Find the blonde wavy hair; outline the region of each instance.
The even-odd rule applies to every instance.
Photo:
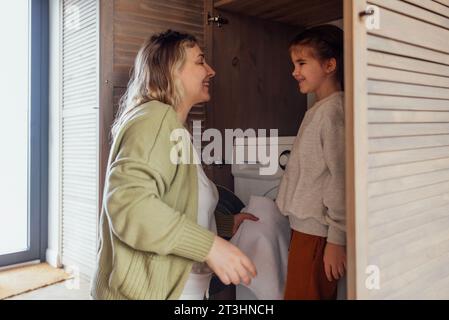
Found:
[[[151,100],[156,100],[172,106],[176,110],[183,98],[183,88],[181,82],[176,76],[184,64],[186,59],[186,48],[192,48],[199,43],[193,35],[170,30],[162,33],[151,36],[140,49],[136,57],[132,73],[125,94],[121,97],[116,117],[111,130],[112,138],[115,139],[119,129],[126,120],[131,111],[136,107]]]

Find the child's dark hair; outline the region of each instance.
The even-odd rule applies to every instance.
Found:
[[[344,40],[343,31],[335,25],[320,25],[306,30],[297,35],[290,43],[290,52],[295,46],[302,45],[310,46],[313,50],[316,58],[322,61],[333,58],[336,58],[336,79],[340,82],[342,90],[344,87],[344,55],[343,51],[344,47]]]

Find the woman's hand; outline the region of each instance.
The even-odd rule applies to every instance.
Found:
[[[235,246],[229,242],[217,236],[216,236],[210,252],[206,258],[206,262],[223,283],[227,285],[232,284],[237,285],[242,282],[249,286],[251,278],[253,278],[257,275],[257,271],[252,261]]]
[[[323,260],[324,262],[324,267],[327,279],[330,281],[337,280],[344,276],[346,268],[346,256],[345,247],[340,245],[333,244],[328,242],[325,247]]]
[[[260,219],[258,218],[252,214],[243,212],[241,212],[239,213],[234,215],[234,223],[232,231],[232,235],[235,235],[240,225],[244,220],[248,220],[257,221]]]

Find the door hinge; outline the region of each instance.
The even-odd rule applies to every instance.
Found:
[[[365,10],[359,13],[359,17],[362,19],[365,18],[365,25],[368,30],[379,30],[380,28],[380,8],[374,5],[368,5]]]
[[[223,17],[219,14],[218,16],[213,16],[208,12],[207,20],[207,24],[209,25],[211,24],[215,25],[219,28],[223,25],[227,24],[229,23],[228,19],[227,19]]]

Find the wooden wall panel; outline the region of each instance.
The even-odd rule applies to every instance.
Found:
[[[192,1],[182,0],[170,0],[166,1],[150,0],[114,0],[113,27],[113,81],[115,87],[125,88],[129,80],[130,73],[133,66],[135,57],[137,52],[146,39],[153,34],[165,31],[170,29],[193,34],[199,42],[200,47],[204,47],[204,17],[203,0],[196,0]],[[189,121],[196,120],[204,121],[206,115],[204,106],[195,106],[189,116]],[[121,91],[115,88],[114,94]]]
[[[114,34],[114,73],[118,76],[117,85],[126,86],[130,68],[133,65],[135,56],[140,47],[148,37],[155,33],[162,32],[170,28],[171,29],[190,33],[196,36],[202,47],[204,43],[203,0],[170,0],[166,1],[150,0],[114,0],[114,18],[113,22]]]
[[[129,80],[135,57],[139,49],[152,34],[162,32],[168,29],[191,33],[196,36],[201,46],[204,47],[204,0],[168,0],[164,1],[154,0],[100,0],[100,36],[101,57],[100,66],[101,82],[100,103],[101,107],[100,120],[101,147],[100,160],[101,165],[100,174],[100,190],[102,190],[111,140],[110,135],[110,129],[115,116],[120,98],[124,93]],[[202,121],[204,128],[204,121],[206,117],[206,108],[202,105],[194,107],[189,115],[189,121],[196,120]],[[100,195],[100,204],[102,200]]]
[[[120,96],[124,92],[129,80],[135,57],[139,49],[151,35],[171,29],[190,33],[196,36],[202,48],[204,44],[204,20],[203,0],[170,0],[161,2],[156,0],[112,0],[102,2],[102,34],[109,36],[102,40],[102,58],[108,61],[102,61],[102,85],[107,84],[107,87],[103,88],[103,102],[102,106],[109,115],[104,118],[111,120],[115,114]],[[205,108],[201,106],[195,106],[189,118],[203,120],[205,116]],[[110,126],[111,123],[104,123],[104,126]]]

